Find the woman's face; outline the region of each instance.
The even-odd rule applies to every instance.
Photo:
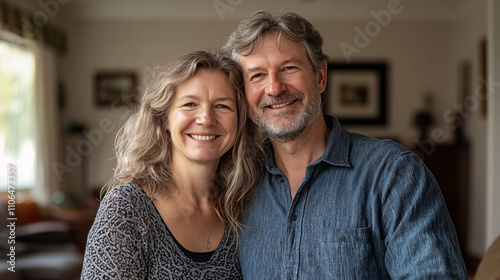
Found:
[[[218,71],[210,72],[200,68],[195,75],[178,87],[168,117],[168,127],[172,140],[172,155],[173,163],[185,163],[218,164],[219,160],[234,144],[237,138],[238,120],[236,93],[229,83],[228,77],[225,73]]]

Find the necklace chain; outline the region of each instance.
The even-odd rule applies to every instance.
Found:
[[[207,250],[209,250],[212,248],[212,244],[210,241],[210,237],[212,233],[213,228],[216,216],[216,214],[214,214],[212,220],[210,230],[207,237],[205,237],[205,235],[196,221],[193,216],[194,215],[190,215],[190,217],[196,227],[206,241],[205,245]],[[181,210],[179,205],[177,201],[175,200],[174,200],[177,205],[178,208],[182,215],[182,210]],[[179,196],[183,201],[187,206],[188,204],[184,198],[180,195]]]

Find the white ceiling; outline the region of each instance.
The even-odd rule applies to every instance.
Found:
[[[43,10],[39,3],[60,3],[57,7],[51,6],[53,17],[63,20],[110,20],[177,19],[200,20],[240,20],[248,17],[258,10],[268,10],[273,12],[294,11],[311,20],[332,19],[367,19],[372,17],[370,11],[388,10],[388,5],[399,5],[400,13],[394,15],[394,19],[443,20],[452,20],[462,18],[486,0],[56,0],[50,1],[28,0],[7,0],[18,5],[26,6],[36,10]]]

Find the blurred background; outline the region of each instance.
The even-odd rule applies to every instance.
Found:
[[[324,51],[329,57],[328,85],[325,112],[338,116],[348,130],[380,138],[389,138],[399,142],[418,154],[437,178],[451,214],[469,271],[474,272],[489,246],[500,233],[500,151],[500,101],[493,96],[500,83],[500,59],[494,56],[500,52],[500,0],[363,0],[358,1],[336,0],[213,0],[207,1],[141,0],[0,0],[0,183],[5,209],[9,209],[10,164],[15,167],[15,209],[19,226],[45,222],[61,222],[64,226],[57,234],[67,233],[63,239],[74,245],[73,256],[81,255],[85,245],[85,239],[99,205],[100,190],[112,174],[115,164],[113,142],[116,133],[133,111],[157,65],[165,63],[188,51],[220,48],[239,22],[261,9],[277,13],[296,12],[310,21],[324,37]],[[37,239],[28,242],[46,242],[43,230],[36,229]],[[79,266],[76,257],[70,265]],[[69,270],[57,273],[69,276]]]

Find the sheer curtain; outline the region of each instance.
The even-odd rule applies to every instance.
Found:
[[[53,162],[61,162],[60,152],[61,140],[60,117],[58,105],[57,68],[57,59],[56,54],[53,49],[38,43],[32,42],[30,43],[35,55],[35,102],[36,146],[37,154],[36,158],[35,185],[33,189],[33,195],[40,204],[47,206],[51,204],[53,200],[52,196],[57,191],[61,190],[61,184],[56,173],[52,168]]]
[[[0,164],[0,168],[5,169],[8,161],[19,165],[19,182],[23,184],[23,189],[30,189],[32,195],[41,205],[48,206],[53,202],[53,194],[61,189],[61,182],[56,170],[52,168],[53,164],[58,162],[64,164],[61,157],[61,130],[58,101],[57,67],[57,54],[65,52],[66,44],[66,35],[62,30],[48,22],[42,26],[33,23],[35,14],[17,6],[21,1],[0,1],[0,40],[13,44],[28,52],[31,60],[33,53],[35,62],[34,78],[30,76],[33,69],[32,63],[28,70],[15,71],[21,66],[20,61],[10,55],[3,56],[0,49],[0,70],[0,95],[2,99],[0,105]],[[3,176],[4,172],[0,172],[0,186],[5,185],[6,180]],[[19,88],[20,80],[22,85],[29,85],[29,89]],[[21,94],[24,99],[19,101]],[[20,113],[20,109],[27,109]]]

